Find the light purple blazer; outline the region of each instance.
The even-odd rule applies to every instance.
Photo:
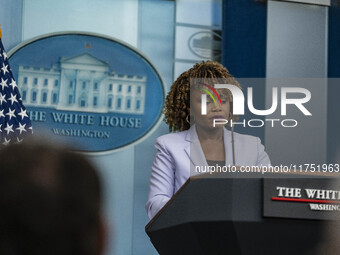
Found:
[[[154,217],[157,213],[186,181],[190,176],[190,172],[195,175],[195,166],[208,166],[197,135],[195,124],[189,130],[181,132],[168,134],[157,138],[155,146],[157,150],[156,156],[153,163],[149,189],[149,193],[148,200],[146,204],[146,210],[150,219]],[[235,166],[257,166],[270,165],[270,160],[259,138],[253,136],[241,134],[234,132]],[[231,132],[224,127],[225,165],[233,165],[232,152],[232,141]]]

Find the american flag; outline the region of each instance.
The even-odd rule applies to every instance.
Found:
[[[2,41],[0,38],[0,144],[7,145],[13,143],[21,142],[26,135],[33,134],[32,126],[27,111],[22,102],[22,100],[16,83],[9,65],[7,56],[2,43]]]

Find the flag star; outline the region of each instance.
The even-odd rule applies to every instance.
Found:
[[[14,102],[18,102],[18,100],[16,98],[17,95],[15,94],[14,96],[11,92],[11,96],[8,100],[12,101],[11,102],[11,104],[12,106]]]
[[[19,123],[19,127],[15,129],[20,131],[20,135],[22,132],[22,131],[26,132],[25,125],[26,127],[26,124],[22,125],[23,124]]]
[[[12,79],[12,83],[11,81],[10,86],[12,86],[13,91],[15,88],[16,86],[17,88],[17,85],[14,79]]]
[[[4,80],[1,78],[1,82],[0,85],[2,88],[3,91],[5,87],[8,87],[7,82],[8,79]]]
[[[6,131],[7,131],[7,136],[10,132],[14,132],[12,128],[13,126],[13,124],[9,126],[8,122],[6,128],[3,129]]]
[[[11,140],[12,139],[7,140],[5,136],[4,140],[3,145],[5,145],[5,146],[9,144]]]
[[[3,72],[5,76],[7,71],[8,72],[9,72],[7,68],[8,68],[8,65],[5,65],[3,62],[3,67],[1,69]]]
[[[23,139],[19,139],[19,137],[17,137],[17,142],[20,143],[24,140]]]
[[[0,126],[0,132],[2,132],[2,127],[1,129],[2,125],[1,123]]]
[[[21,107],[21,111],[22,112],[18,113],[19,117],[20,115],[23,121],[24,117],[27,117],[28,119],[28,116],[26,112],[26,110],[23,110]],[[1,118],[1,114],[0,116]]]
[[[3,117],[5,117],[4,113],[3,115],[4,109],[0,111],[0,118]]]
[[[10,121],[12,117],[16,117],[14,113],[15,111],[15,109],[12,110],[12,112],[10,108],[7,114],[6,112],[6,115],[9,115],[9,119]]]
[[[33,129],[31,125],[28,129],[30,129],[33,135]]]
[[[5,60],[7,57],[7,55],[5,51],[3,51],[3,56]]]
[[[0,104],[1,106],[3,102],[8,102],[5,100],[5,96],[7,95],[2,95],[2,93],[0,93]]]

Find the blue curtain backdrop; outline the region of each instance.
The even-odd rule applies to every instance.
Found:
[[[223,12],[222,16],[223,20],[222,41],[222,63],[230,72],[235,78],[264,78],[266,74],[266,37],[267,15],[267,4],[262,2],[257,2],[253,0],[227,0],[223,2]],[[256,83],[256,87],[251,84],[242,84],[244,96],[247,97],[247,87],[250,86],[254,87],[253,91],[254,107],[258,109],[265,109],[265,84]],[[263,144],[264,140],[264,128],[253,128],[241,127],[241,125],[236,125],[234,131],[254,135],[260,137]],[[244,118],[240,118],[240,122],[244,119],[248,120],[252,118],[260,119],[256,116],[247,111],[247,106]],[[263,120],[264,118],[259,117]]]

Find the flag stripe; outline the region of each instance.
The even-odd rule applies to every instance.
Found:
[[[20,142],[23,140],[24,136],[33,134],[32,124],[27,113],[27,111],[22,102],[18,87],[13,76],[8,60],[7,56],[0,38],[0,144],[7,145],[11,143]]]

